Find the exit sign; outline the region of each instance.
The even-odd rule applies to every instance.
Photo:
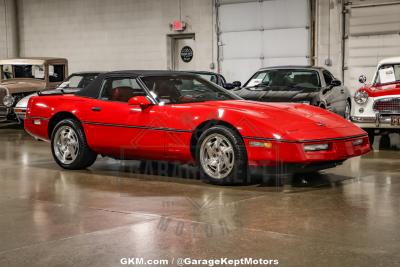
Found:
[[[182,21],[178,20],[174,20],[171,24],[171,26],[172,30],[177,31],[183,31],[186,27],[186,23]]]

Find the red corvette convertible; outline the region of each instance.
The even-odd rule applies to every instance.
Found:
[[[243,182],[246,178],[250,166],[266,166],[270,167],[288,165],[315,170],[333,167],[349,158],[367,153],[370,149],[367,134],[355,125],[332,113],[316,107],[303,104],[265,103],[246,101],[212,83],[192,74],[180,72],[160,71],[121,71],[102,74],[87,87],[76,94],[45,95],[43,93],[29,101],[25,123],[25,129],[32,135],[38,138],[51,141],[51,148],[55,161],[62,167],[68,169],[82,169],[94,164],[98,154],[120,159],[160,160],[166,161],[195,162],[199,165],[203,177],[216,184],[229,184]]]

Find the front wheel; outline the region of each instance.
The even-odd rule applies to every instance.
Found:
[[[58,165],[66,169],[73,169],[73,170],[86,168],[92,165],[95,161],[97,157],[97,154],[89,148],[82,128],[79,122],[73,119],[65,119],[58,123],[55,127],[51,137],[51,143],[52,153],[54,158]]]
[[[240,135],[232,129],[227,127],[218,125],[210,128],[201,135],[196,148],[196,159],[200,169],[201,177],[207,179],[210,183],[223,185],[232,184],[244,184],[247,180],[247,155],[245,145]]]

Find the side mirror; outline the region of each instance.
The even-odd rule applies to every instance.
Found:
[[[148,97],[142,96],[137,96],[130,98],[128,101],[128,105],[136,106],[140,106],[140,107],[142,110],[152,105],[153,105],[151,101],[146,98]]]
[[[225,83],[224,86],[225,89],[230,90],[235,88],[235,86],[231,83]]]
[[[239,81],[235,81],[231,84],[235,87],[233,88],[241,87],[241,82]]]
[[[364,75],[360,75],[359,78],[359,82],[363,84],[365,84],[367,80],[367,77]]]
[[[331,81],[330,86],[333,87],[341,86],[342,84],[340,80],[335,79]]]

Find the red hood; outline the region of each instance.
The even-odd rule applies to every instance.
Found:
[[[383,85],[377,84],[370,86],[365,86],[359,89],[359,90],[363,90],[367,92],[370,97],[378,97],[383,96],[400,94],[400,82],[394,82],[396,83],[385,84]]]
[[[220,109],[237,111],[243,114],[247,114],[258,127],[260,131],[259,133],[245,133],[256,136],[260,133],[270,133],[273,128],[275,132],[281,134],[283,139],[300,139],[304,140],[317,139],[322,136],[329,138],[333,138],[351,135],[365,134],[366,133],[350,122],[335,114],[320,108],[310,105],[290,103],[270,103],[250,101],[212,101],[199,104],[202,105],[216,106]]]
[[[249,115],[260,118],[263,120],[273,120],[276,124],[285,125],[285,130],[294,130],[308,124],[322,123],[327,127],[332,128],[343,127],[347,127],[352,124],[337,115],[320,108],[310,105],[291,103],[272,103],[241,100],[239,101],[217,101],[207,102],[208,105],[215,105],[221,108],[240,111]]]

